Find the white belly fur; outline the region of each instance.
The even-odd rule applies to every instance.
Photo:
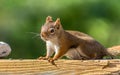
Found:
[[[47,41],[47,46],[52,47],[52,48],[54,51],[56,55],[59,51],[60,47],[57,45],[51,42],[52,41]],[[50,50],[49,48],[48,50]]]

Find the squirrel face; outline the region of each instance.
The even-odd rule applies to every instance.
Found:
[[[53,23],[52,17],[48,16],[46,19],[46,20],[45,24],[41,27],[41,34],[40,32],[41,39],[43,39],[45,41],[49,41],[54,39],[58,37],[58,36],[61,31],[62,27],[60,21],[60,19],[58,17],[57,20],[54,22]]]

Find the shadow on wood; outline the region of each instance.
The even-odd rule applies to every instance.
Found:
[[[0,75],[2,74],[9,75],[17,74],[17,75],[21,74],[30,75],[47,75],[45,74],[50,75],[96,75],[113,74],[120,74],[120,60],[116,59],[110,60],[58,60],[54,62],[56,63],[58,67],[54,67],[56,66],[50,64],[48,61],[44,60],[35,60],[29,59],[25,59],[23,60],[0,60]]]

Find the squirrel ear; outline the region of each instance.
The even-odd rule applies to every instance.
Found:
[[[56,22],[55,20],[55,25],[57,25],[61,24],[60,19],[61,18],[57,18]]]
[[[47,16],[49,17],[46,17],[46,23],[53,21],[51,16]]]
[[[57,19],[54,24],[57,28],[58,29],[59,29],[61,25],[60,18],[57,18]]]

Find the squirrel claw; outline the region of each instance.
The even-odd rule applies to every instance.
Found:
[[[53,65],[57,66],[54,61],[54,59],[50,58],[47,60]]]
[[[51,63],[55,61],[51,58],[50,58],[47,60]]]
[[[38,60],[48,60],[48,58],[44,57],[39,57]]]

